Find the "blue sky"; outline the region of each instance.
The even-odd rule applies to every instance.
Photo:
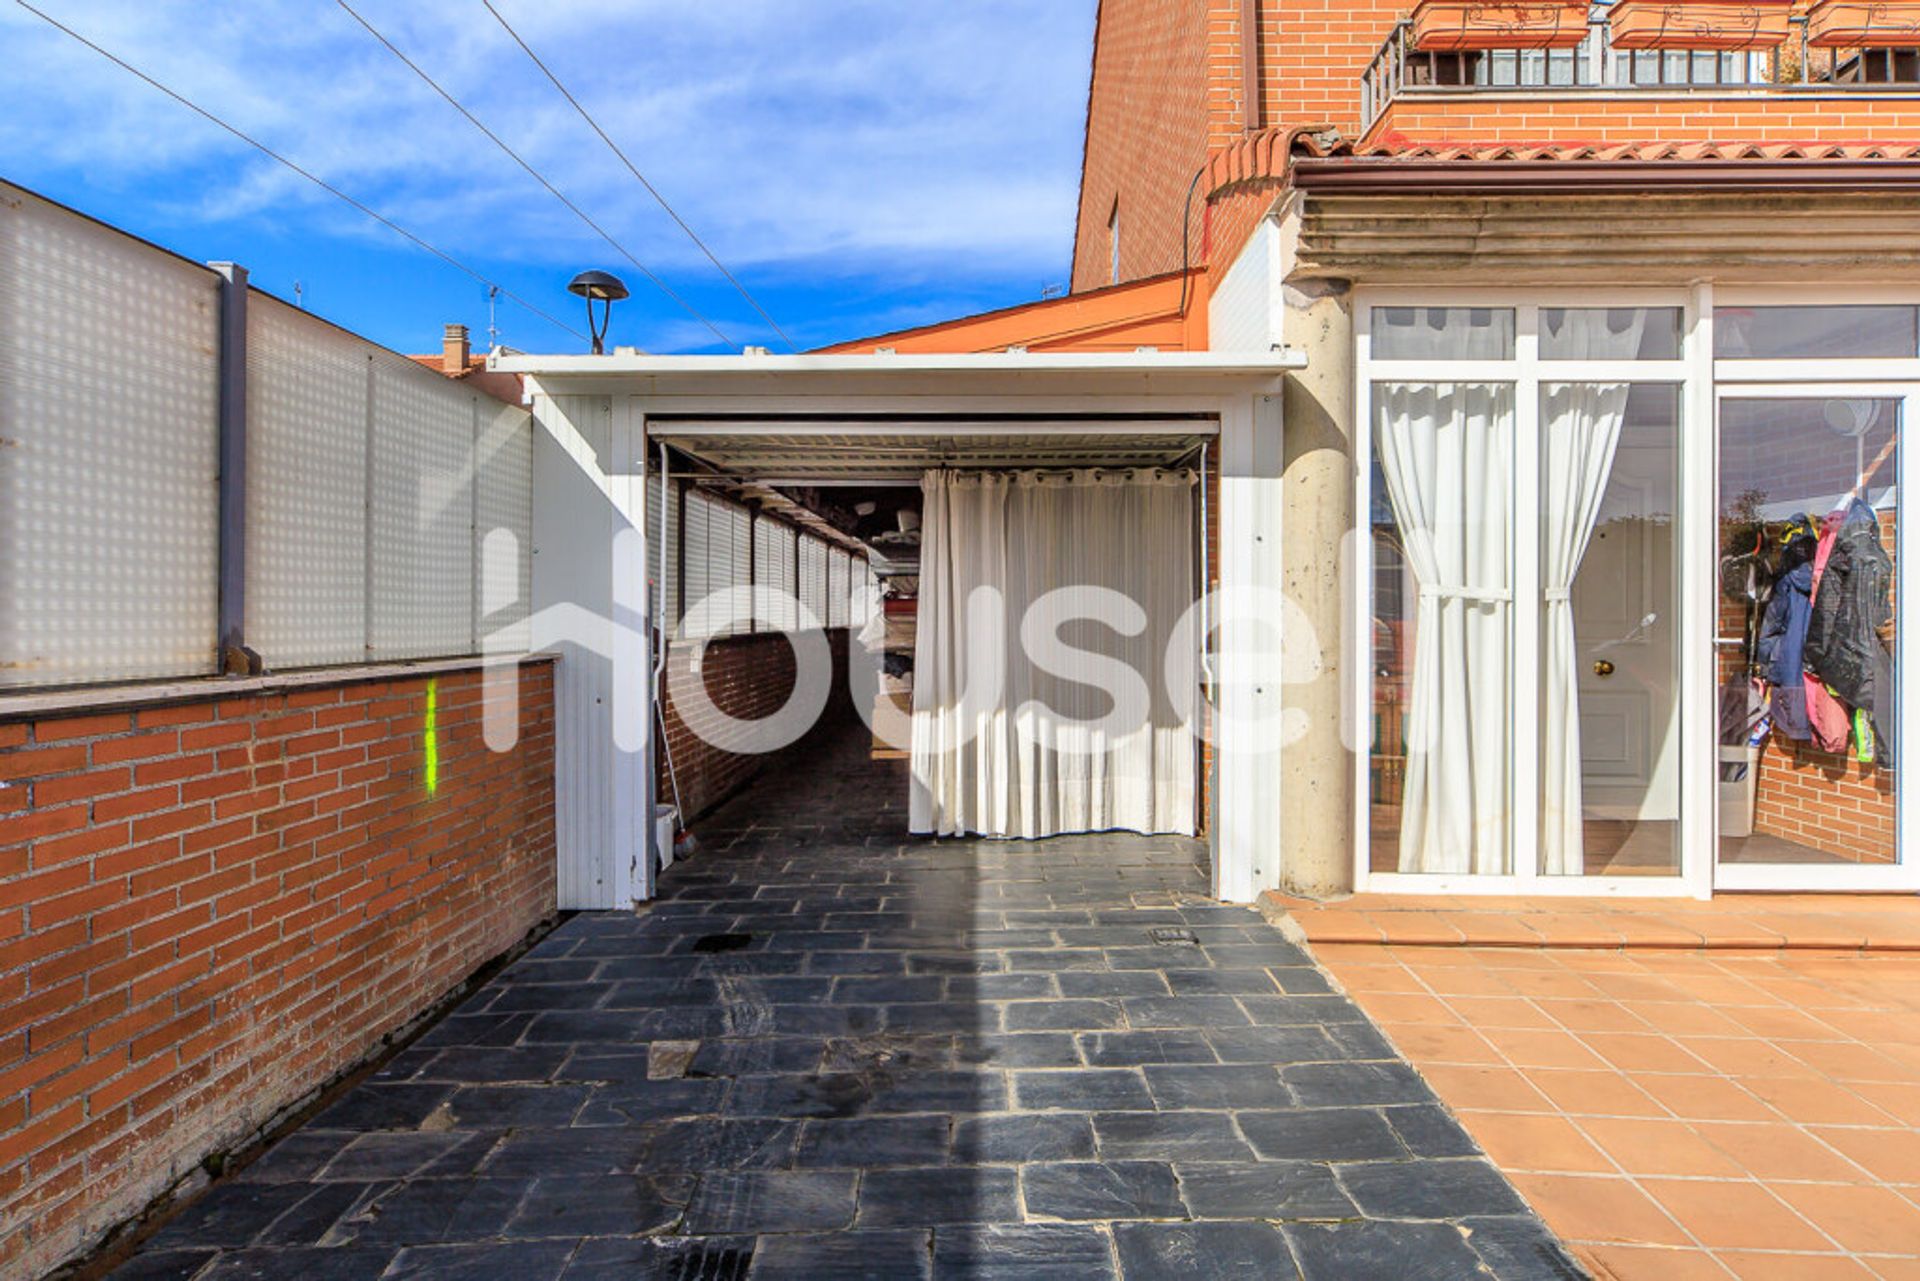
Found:
[[[807,347],[1033,299],[1068,275],[1095,0],[970,0],[958,5],[872,0],[494,0],[515,27],[796,341]],[[34,0],[45,11],[578,329],[585,326],[564,282],[589,265],[620,274],[635,295],[616,309],[609,341],[660,351],[722,350],[718,341],[526,175],[335,5],[319,0],[212,4],[164,0]],[[399,350],[436,350],[443,323],[466,322],[485,341],[485,290],[3,0],[0,32],[9,70],[0,80],[0,176],[196,259],[242,262],[260,287],[290,299],[299,280],[308,309]],[[354,0],[356,8],[737,344],[781,344],[572,111],[477,0]],[[532,351],[581,351],[580,340],[503,300],[496,315],[504,344]]]

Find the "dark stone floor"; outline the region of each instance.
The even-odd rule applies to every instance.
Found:
[[[644,913],[577,915],[372,1077],[162,1228],[118,1278],[671,1278],[677,1281],[878,1278],[1159,1279],[1575,1278],[1582,1275],[1411,1070],[1319,970],[1252,911],[1209,904],[1202,844],[1170,838],[1086,836],[1031,843],[908,840],[899,766],[869,764],[857,735],[806,748],[698,828],[701,852],[664,873],[662,898]]]

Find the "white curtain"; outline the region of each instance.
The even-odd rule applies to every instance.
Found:
[[[1541,565],[1543,649],[1541,691],[1542,873],[1552,875],[1577,875],[1585,871],[1579,702],[1579,659],[1571,591],[1601,508],[1625,416],[1629,384],[1547,384],[1541,393]]]
[[[1405,737],[1407,754],[1398,866],[1402,872],[1499,874],[1508,870],[1508,774],[1513,706],[1511,638],[1512,495],[1514,394],[1511,384],[1381,384],[1375,389],[1376,453],[1408,562],[1419,587]]]
[[[1169,640],[1194,598],[1192,473],[1149,470],[999,473],[933,471],[923,478],[921,574],[915,665],[910,826],[915,832],[1028,838],[1110,829],[1190,834],[1195,830],[1196,742],[1168,689],[1191,690],[1194,658],[1177,647],[1168,671]]]

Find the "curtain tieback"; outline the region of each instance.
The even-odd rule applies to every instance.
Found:
[[[1473,588],[1456,584],[1439,584],[1435,585],[1422,585],[1419,589],[1419,597],[1424,600],[1460,600],[1476,604],[1490,604],[1509,603],[1512,598],[1510,592],[1503,590]]]
[[[1542,591],[1542,597],[1545,602],[1552,603],[1570,603],[1570,588],[1547,588]]]

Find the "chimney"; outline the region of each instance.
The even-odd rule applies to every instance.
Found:
[[[464,324],[449,324],[444,327],[443,344],[443,372],[450,375],[466,372],[469,364],[470,345],[468,330]]]

